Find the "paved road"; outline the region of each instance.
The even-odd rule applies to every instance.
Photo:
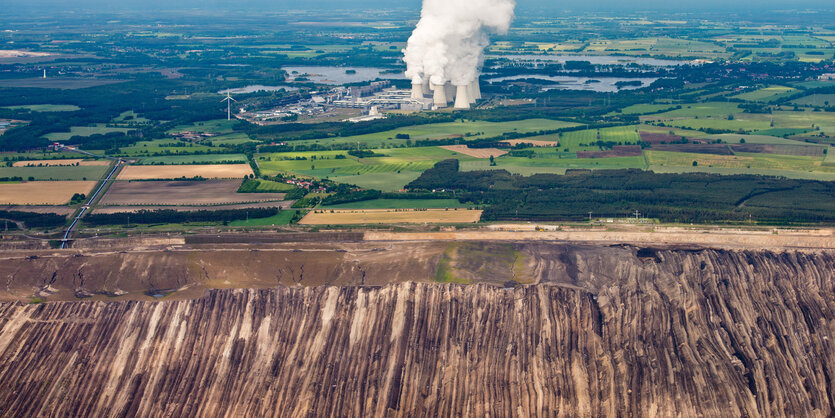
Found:
[[[67,229],[63,237],[60,248],[62,249],[66,248],[68,240],[74,228],[82,217],[86,214],[90,207],[113,176],[122,165],[124,161],[118,159],[112,170],[108,174],[93,194],[89,198],[75,217],[70,225]],[[91,155],[96,155],[81,151],[73,150],[75,151]]]

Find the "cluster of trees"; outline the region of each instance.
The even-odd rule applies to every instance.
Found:
[[[178,211],[171,209],[149,210],[141,210],[137,212],[124,212],[108,214],[100,214],[94,213],[84,217],[84,223],[91,226],[142,224],[161,224],[195,222],[227,222],[237,220],[264,218],[273,216],[279,213],[280,209],[274,207],[270,208],[259,208],[191,211]]]
[[[623,217],[636,210],[649,217],[668,222],[712,222],[755,221],[774,224],[812,223],[835,223],[835,183],[749,175],[724,176],[704,173],[660,174],[639,170],[579,170],[568,172],[564,175],[540,174],[529,176],[513,175],[503,170],[459,172],[457,159],[440,162],[406,187],[411,190],[456,190],[462,202],[487,205],[483,220],[583,220],[591,212],[600,217]]]
[[[0,210],[0,219],[5,220],[9,220],[15,222],[22,222],[27,228],[52,228],[64,225],[66,221],[66,216],[53,213],[42,213]],[[9,224],[10,230],[13,225]],[[5,229],[5,224],[0,223],[3,224]]]

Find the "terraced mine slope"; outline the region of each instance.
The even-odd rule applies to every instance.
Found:
[[[494,280],[523,269],[537,285],[510,287],[407,282],[375,287],[286,287],[209,290],[201,298],[158,301],[89,301],[36,304],[0,303],[0,410],[2,415],[173,416],[609,416],[643,415],[678,416],[827,416],[833,414],[835,362],[835,292],[835,253],[649,249],[545,244],[497,248],[485,244],[481,247],[440,247],[436,251],[449,276],[463,280],[477,258],[500,252],[495,263],[507,266]],[[276,255],[263,252],[263,261]]]

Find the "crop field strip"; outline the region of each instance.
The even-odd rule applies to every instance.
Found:
[[[50,166],[103,166],[110,165],[111,162],[106,160],[95,160],[73,159],[51,159],[49,160],[32,160],[18,161],[13,164],[13,167],[27,167]]]
[[[272,201],[280,201],[284,199],[284,193],[236,193],[241,182],[237,180],[207,180],[203,181],[115,181],[101,201],[102,206],[148,206],[157,205],[161,206],[180,205],[224,205],[242,203]]]
[[[59,181],[64,180],[70,181],[75,180],[91,180],[101,178],[106,172],[108,168],[107,165],[82,165],[78,166],[58,166],[30,167],[0,167],[0,177],[20,177],[27,181],[30,177],[34,180]]]
[[[37,181],[33,182],[9,183],[0,183],[0,204],[5,205],[63,205],[69,203],[73,195],[77,193],[85,194],[89,194],[93,188],[98,183],[95,181]]]
[[[420,224],[428,223],[445,224],[468,223],[478,222],[482,214],[482,210],[456,209],[418,209],[344,209],[334,210],[323,208],[309,212],[299,223],[305,225],[334,225],[357,224],[395,224],[399,223]]]
[[[158,179],[162,180],[169,179],[200,177],[211,179],[243,178],[243,176],[252,174],[252,168],[247,164],[218,164],[212,165],[200,164],[202,165],[174,165],[152,166],[140,166],[130,165],[125,167],[118,176],[116,180],[145,180]]]

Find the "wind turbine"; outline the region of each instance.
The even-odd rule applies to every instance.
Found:
[[[231,120],[231,102],[235,101],[236,103],[236,100],[231,97],[229,88],[228,90],[227,88],[227,94],[225,98],[220,101],[222,102],[226,101],[227,103],[227,120]]]

